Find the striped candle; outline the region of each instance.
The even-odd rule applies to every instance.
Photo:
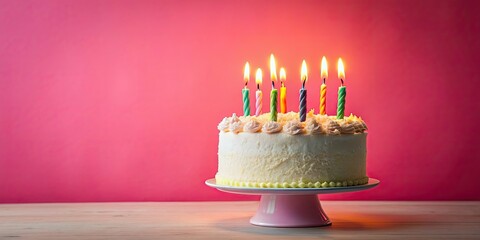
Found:
[[[323,83],[321,86],[320,95],[320,114],[322,115],[326,115],[326,84]]]
[[[337,119],[343,119],[344,117],[345,104],[346,92],[346,87],[344,86],[340,86],[338,92],[338,98],[337,115]]]
[[[249,90],[247,86],[250,76],[250,69],[248,61],[245,65],[244,73],[244,77],[245,85],[244,89],[242,89],[242,93],[243,107],[244,116],[249,116],[250,114],[250,105],[249,94]]]
[[[344,118],[345,104],[346,92],[346,88],[344,85],[344,83],[345,75],[343,62],[341,58],[339,58],[338,63],[338,77],[341,81],[341,86],[339,87],[338,94],[337,116],[336,118],[338,119],[342,119]]]
[[[270,120],[273,121],[277,121],[277,89],[275,89],[275,81],[277,80],[276,67],[275,59],[273,54],[271,54],[270,59],[270,77],[272,84],[272,89],[270,95]]]
[[[326,80],[328,76],[328,69],[327,62],[325,56],[323,56],[321,63],[321,77],[323,80],[320,91],[320,114],[322,115],[326,115],[326,93],[327,88],[326,84]]]
[[[306,101],[307,93],[306,88],[305,90],[303,86],[300,90],[300,108],[299,106],[300,121],[303,122],[306,120]]]
[[[256,72],[256,82],[257,86],[256,97],[256,110],[255,115],[257,116],[261,115],[262,111],[262,91],[260,90],[260,86],[262,82],[262,71],[259,67]]]
[[[280,79],[281,83],[280,94],[280,107],[281,113],[286,113],[287,109],[286,94],[286,90],[287,90],[284,84],[286,79],[286,73],[284,68],[281,68],[280,71]]]
[[[277,89],[273,89],[271,90],[270,99],[270,120],[273,121],[277,121]]]
[[[256,109],[255,116],[257,116],[261,115],[262,111],[262,92],[261,90],[257,90],[256,93]]]
[[[301,70],[301,75],[302,87],[300,90],[300,97],[299,104],[300,102],[299,111],[299,117],[301,122],[304,122],[306,119],[307,96],[307,92],[305,88],[305,84],[308,78],[308,75],[307,68],[305,60],[303,60]]]
[[[244,116],[250,116],[250,105],[249,94],[249,90],[246,86],[244,87],[246,88],[242,89],[243,103],[243,108]]]

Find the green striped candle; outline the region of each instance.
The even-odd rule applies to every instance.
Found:
[[[248,87],[247,87],[250,75],[250,69],[249,64],[250,63],[246,62],[244,70],[244,76],[245,86],[242,91],[243,108],[244,116],[250,116],[250,106],[249,95],[249,91]]]
[[[346,88],[344,84],[345,75],[343,62],[341,58],[339,58],[337,67],[338,71],[338,77],[341,81],[341,86],[339,87],[338,94],[337,116],[336,118],[338,119],[342,119],[344,118],[345,104],[346,92]]]
[[[270,99],[270,120],[273,121],[277,121],[277,89],[273,89],[271,90]]]
[[[242,91],[243,101],[243,108],[244,116],[250,116],[250,108],[249,93],[249,89],[245,87]]]
[[[277,95],[278,93],[276,88],[275,90],[275,81],[277,80],[276,67],[275,59],[273,54],[271,54],[270,57],[270,77],[272,84],[272,89],[270,95],[270,120],[273,121],[277,121]]]
[[[343,119],[344,117],[345,104],[346,92],[346,87],[344,86],[340,86],[338,92],[338,98],[337,115],[337,119]]]

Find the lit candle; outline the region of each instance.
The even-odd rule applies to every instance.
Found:
[[[307,80],[308,76],[306,63],[305,60],[303,60],[301,70],[301,75],[302,87],[300,90],[300,104],[299,109],[300,121],[303,122],[306,120],[306,116],[307,92],[305,88],[305,84]]]
[[[337,119],[343,119],[344,117],[345,104],[346,92],[346,88],[344,85],[345,74],[344,70],[344,66],[341,58],[339,58],[338,63],[338,77],[341,81],[341,86],[339,87],[338,94],[338,98],[337,115]]]
[[[327,62],[325,56],[323,56],[321,63],[321,77],[323,81],[320,92],[320,114],[322,115],[326,115],[326,92],[327,88],[326,84],[326,80],[328,77],[328,69]]]
[[[249,116],[250,114],[250,105],[249,94],[249,90],[247,86],[250,76],[250,69],[248,61],[245,65],[244,73],[244,77],[245,85],[243,89],[242,88],[243,104],[243,108],[244,116]]]
[[[259,67],[256,72],[256,82],[257,86],[256,97],[256,114],[254,115],[258,116],[261,114],[262,110],[262,93],[260,89],[260,86],[262,82],[262,71]]]
[[[281,113],[286,113],[287,109],[286,98],[286,88],[284,84],[286,79],[286,73],[284,68],[280,68],[280,79],[281,83],[280,94],[280,105]]]
[[[272,89],[270,95],[270,120],[273,121],[277,121],[277,89],[275,89],[275,82],[277,79],[276,68],[274,56],[275,55],[271,54],[270,59],[270,78],[272,82]]]

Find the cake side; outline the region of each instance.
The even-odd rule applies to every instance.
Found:
[[[366,133],[346,135],[292,135],[285,133],[272,134],[264,133],[252,133],[244,132],[236,134],[231,132],[220,132],[218,157],[219,163],[216,178],[218,184],[251,187],[325,187],[348,186],[363,184],[369,180],[366,174]]]

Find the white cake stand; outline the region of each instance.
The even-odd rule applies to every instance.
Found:
[[[270,227],[314,227],[331,225],[331,222],[323,210],[316,194],[326,194],[350,192],[365,190],[375,187],[381,182],[377,179],[369,178],[368,184],[353,186],[325,188],[264,188],[236,187],[220,185],[216,184],[215,179],[209,179],[205,181],[206,185],[217,189],[224,192],[239,194],[256,195],[261,195],[259,207],[255,215],[250,219],[250,223],[254,225]]]

